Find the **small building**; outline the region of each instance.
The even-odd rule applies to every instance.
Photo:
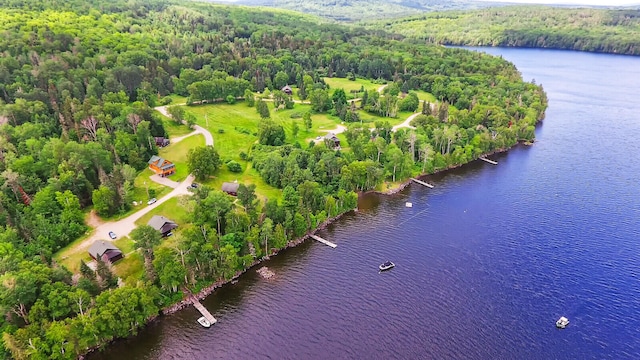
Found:
[[[147,224],[153,228],[161,233],[164,238],[174,229],[178,227],[176,223],[163,216],[154,215]]]
[[[170,143],[169,139],[162,137],[154,137],[156,145],[159,147],[164,147],[169,145]]]
[[[222,191],[228,194],[233,196],[237,196],[237,193],[239,188],[239,184],[234,182],[235,183],[224,182],[222,185]]]
[[[124,256],[121,250],[119,249],[109,241],[100,240],[94,242],[90,247],[88,251],[91,257],[95,260],[99,259],[113,263],[123,258]]]
[[[171,162],[154,154],[148,162],[149,168],[153,171],[158,175],[165,177],[175,173],[176,169],[175,170],[175,165]]]
[[[336,135],[332,133],[329,133],[323,137],[326,144],[330,149],[334,149],[338,150],[341,148],[340,144],[340,140]]]
[[[288,95],[292,95],[293,93],[292,88],[288,85],[284,86],[281,90],[283,92]]]

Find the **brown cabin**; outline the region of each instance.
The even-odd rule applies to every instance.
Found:
[[[237,192],[239,187],[239,184],[238,183],[234,183],[224,182],[222,185],[222,191],[228,194],[233,196],[237,196]]]
[[[324,138],[325,143],[326,143],[328,148],[333,149],[339,150],[341,148],[340,144],[340,140],[336,135],[332,133],[328,133]]]
[[[175,165],[171,162],[154,154],[148,162],[149,168],[153,171],[158,175],[165,177],[175,173],[176,169],[175,170]]]
[[[176,223],[163,216],[154,215],[147,224],[153,228],[161,233],[164,238],[174,229],[178,227]]]
[[[109,241],[100,240],[94,242],[91,246],[88,251],[91,257],[95,260],[99,259],[113,263],[123,258],[124,256],[121,250],[119,249]]]
[[[292,95],[293,92],[291,87],[288,85],[284,86],[281,90],[283,92],[287,95]]]

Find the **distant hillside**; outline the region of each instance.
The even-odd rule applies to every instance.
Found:
[[[306,0],[302,1],[298,0],[227,0],[237,4],[267,6],[299,11],[339,21],[354,21],[408,16],[428,11],[436,11],[470,9],[476,9],[493,5],[498,6],[494,4],[467,0]],[[225,0],[211,0],[215,2],[225,2]]]
[[[544,6],[507,6],[498,8],[492,8],[470,11],[452,11],[424,14],[408,18],[373,22],[372,27],[433,43],[455,45],[528,47],[564,49],[596,52],[640,55],[640,9],[627,9],[563,8]]]

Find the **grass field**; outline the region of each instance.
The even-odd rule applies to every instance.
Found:
[[[177,143],[170,145],[160,149],[159,154],[162,157],[174,163],[176,167],[176,173],[170,176],[169,179],[178,182],[184,181],[189,174],[187,163],[187,159],[188,151],[194,148],[205,146],[205,140],[203,135],[197,134],[186,138]]]
[[[336,89],[340,88],[344,89],[346,93],[350,93],[353,90],[360,90],[363,85],[366,91],[372,90],[376,90],[382,85],[374,83],[368,80],[358,79],[354,81],[349,80],[345,78],[331,78],[325,77],[324,80],[326,84],[328,84],[331,89]]]
[[[113,271],[116,275],[124,280],[126,284],[132,285],[137,281],[142,279],[144,274],[144,258],[139,252],[135,251],[127,253],[123,259],[115,263],[113,267]]]
[[[135,201],[140,202],[144,205],[146,201],[153,197],[159,198],[170,192],[170,188],[160,184],[154,182],[149,178],[155,173],[147,168],[139,173],[134,182],[134,197]],[[151,196],[147,196],[147,189],[152,190]],[[136,212],[139,208],[139,207],[135,209]]]
[[[182,206],[180,206],[180,198],[176,197],[173,197],[155,208],[148,213],[143,216],[134,223],[137,225],[146,225],[151,218],[155,215],[159,215],[164,216],[169,219],[173,221],[180,226],[186,224],[188,221],[188,217],[187,210]]]
[[[179,124],[171,119],[159,113],[156,114],[162,119],[163,126],[170,138],[186,135],[187,134],[194,131],[185,125]]]

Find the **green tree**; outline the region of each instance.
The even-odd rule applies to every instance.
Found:
[[[249,107],[253,107],[255,104],[255,98],[253,93],[250,89],[246,89],[244,93],[244,98],[246,102]]]
[[[285,141],[285,132],[283,126],[269,119],[265,119],[260,122],[259,129],[259,140],[260,144],[266,145],[277,146],[283,145]]]
[[[264,119],[270,118],[270,112],[268,107],[265,101],[259,100],[257,103],[256,107],[258,114],[262,117],[260,118]]]
[[[190,172],[199,180],[204,180],[215,173],[221,163],[221,161],[218,153],[213,146],[209,145],[210,146],[199,147],[189,150],[187,157],[187,165]]]
[[[309,132],[311,129],[313,124],[312,123],[311,113],[309,112],[305,112],[303,116],[303,119],[306,131]]]

